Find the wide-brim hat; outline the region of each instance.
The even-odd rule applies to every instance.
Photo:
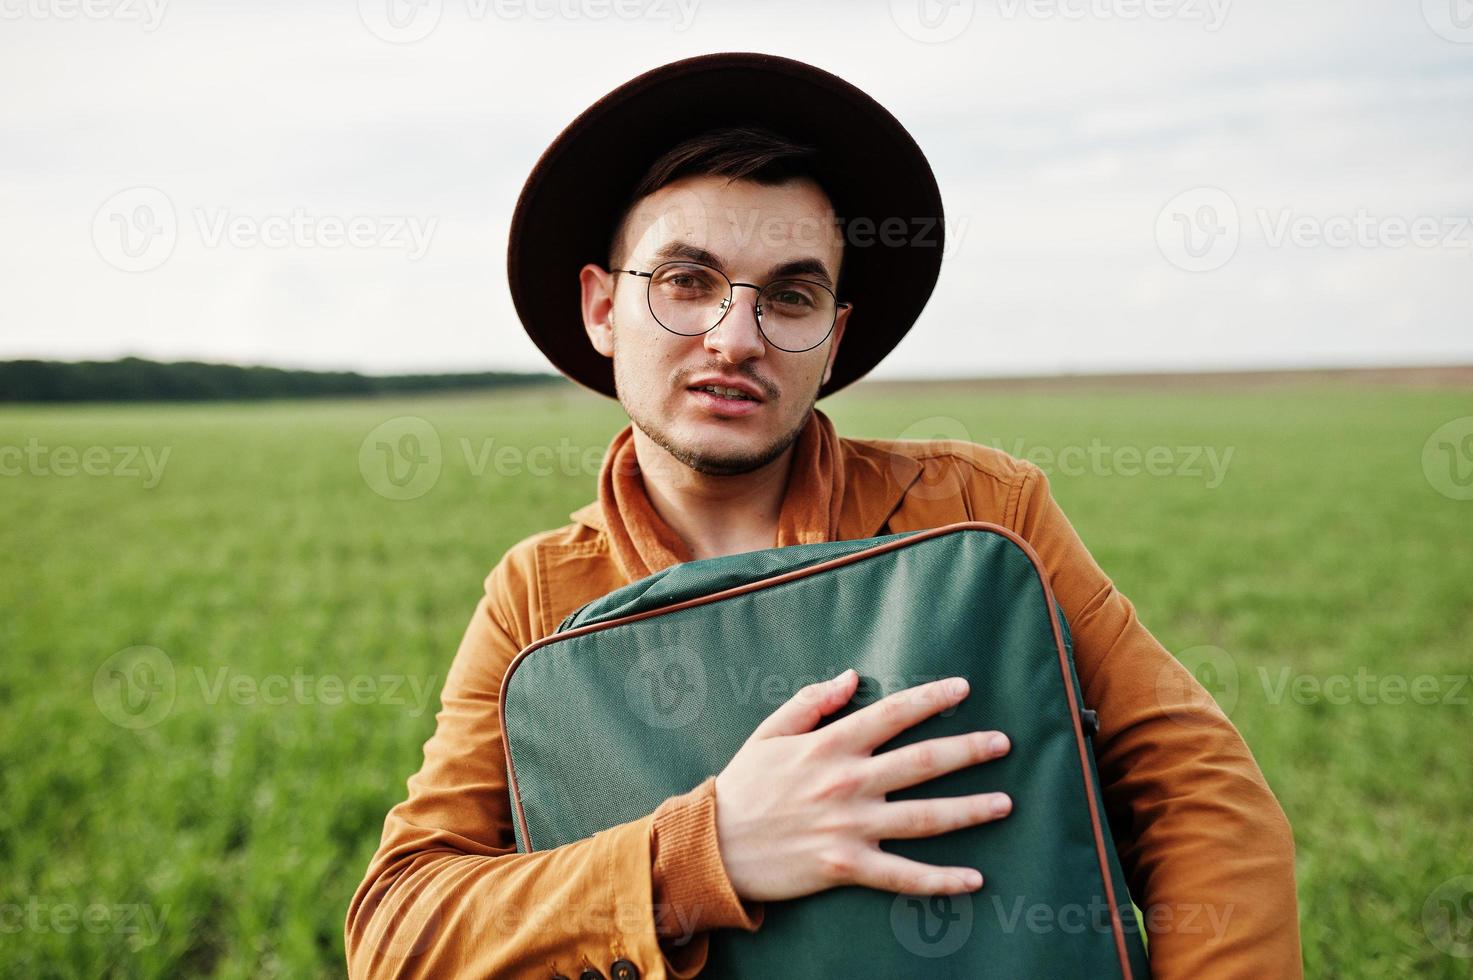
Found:
[[[573,120],[541,155],[519,195],[510,228],[507,275],[517,312],[533,341],[562,373],[597,392],[615,397],[613,363],[591,345],[583,325],[578,274],[587,262],[607,267],[609,240],[633,190],[658,158],[681,142],[712,128],[759,126],[819,149],[817,170],[842,224],[845,246],[838,296],[853,305],[829,381],[818,394],[829,395],[865,375],[894,348],[920,315],[938,279],[944,244],[944,214],[936,179],[920,147],[893,115],[867,94],[841,78],[800,61],[759,53],[719,53],[683,59],[645,72],[608,93]]]

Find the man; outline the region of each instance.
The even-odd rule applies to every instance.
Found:
[[[764,904],[851,883],[900,892],[976,891],[988,869],[928,867],[879,848],[879,840],[930,835],[1007,816],[1016,793],[888,802],[884,793],[1007,753],[1006,732],[973,733],[871,756],[861,735],[906,728],[966,695],[941,681],[894,694],[825,729],[818,724],[855,693],[854,672],[802,690],[768,717],[723,770],[644,817],[548,852],[515,853],[498,709],[501,680],[511,659],[585,602],[677,562],[786,545],[859,538],[973,519],[1010,527],[1038,552],[1071,628],[1080,685],[1101,720],[1095,746],[1106,810],[1135,903],[1143,909],[1155,977],[1300,976],[1291,831],[1239,734],[1194,679],[1144,628],[1053,502],[1042,470],[999,451],[960,441],[907,442],[840,438],[814,401],[867,373],[911,327],[940,273],[941,203],[929,168],[916,144],[884,109],[844,81],[801,63],[760,55],[713,55],[670,64],[626,83],[575,120],[540,159],[518,203],[508,261],[514,298],[529,334],[568,377],[620,401],[632,423],[613,438],[598,478],[597,500],[571,514],[572,523],[518,542],[493,569],[445,683],[436,731],[348,911],[345,940],[351,974],[649,978],[695,976],[705,964],[711,929],[761,929]]]

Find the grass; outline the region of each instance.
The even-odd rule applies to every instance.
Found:
[[[503,395],[249,404],[11,407],[0,410],[0,445],[33,454],[0,456],[0,663],[0,974],[10,976],[341,975],[345,907],[432,729],[439,685],[490,567],[509,545],[592,499],[598,454],[625,420],[615,404],[562,387]],[[1473,872],[1472,691],[1449,679],[1473,673],[1473,504],[1436,493],[1423,470],[1423,445],[1438,425],[1473,413],[1468,391],[1305,382],[1258,389],[1092,390],[1087,386],[840,394],[822,405],[846,436],[967,437],[1041,460],[1080,446],[1051,467],[1052,488],[1088,545],[1162,643],[1199,668],[1250,743],[1295,826],[1306,971],[1312,977],[1466,977],[1470,962],[1442,951],[1424,926],[1423,911],[1443,883]],[[376,426],[407,415],[425,418],[440,439],[440,476],[422,496],[400,500],[372,467],[360,469],[360,447]],[[165,466],[153,487],[141,457],[132,476],[118,447],[147,447]],[[1119,447],[1158,448],[1158,475],[1136,474]],[[1192,475],[1181,447],[1212,449],[1227,468]],[[149,703],[122,701],[118,676],[156,686]],[[69,475],[57,447],[73,447],[101,475]],[[1436,679],[1419,704],[1395,688],[1423,674]],[[1100,463],[1072,467],[1093,443]],[[409,423],[391,422],[386,437],[395,445]]]

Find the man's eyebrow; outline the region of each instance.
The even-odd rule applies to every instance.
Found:
[[[797,276],[807,276],[832,287],[832,279],[824,263],[816,257],[804,257],[779,264],[768,270],[767,280]],[[688,243],[676,241],[668,243],[656,251],[655,258],[663,261],[684,260],[702,263],[724,270],[726,266],[720,257],[705,249]]]

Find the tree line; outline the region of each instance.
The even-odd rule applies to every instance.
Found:
[[[562,378],[546,373],[491,372],[378,376],[347,372],[316,371],[184,361],[167,363],[132,357],[117,360],[69,362],[34,360],[0,361],[0,402],[121,401],[176,401],[258,399],[294,397],[380,395],[421,392],[487,389],[554,383]]]

